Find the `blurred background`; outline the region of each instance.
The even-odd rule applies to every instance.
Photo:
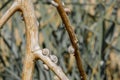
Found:
[[[63,0],[64,3],[65,1],[65,7],[67,7],[71,9],[71,13],[69,14],[68,15],[77,37],[79,41],[79,49],[81,53],[81,56],[84,68],[87,74],[87,76],[88,80],[120,80],[120,0]],[[76,62],[73,55],[68,52],[68,47],[71,45],[69,37],[58,13],[56,9],[56,8],[51,5],[47,4],[46,0],[32,0],[34,4],[35,12],[37,18],[40,24],[39,31],[39,44],[41,48],[47,48],[51,50],[51,54],[55,54],[59,59],[58,65],[60,65],[63,70],[70,80],[80,80],[80,75],[76,65]],[[7,22],[4,26],[4,28],[0,30],[0,80],[21,80],[21,75],[23,64],[22,64],[24,57],[26,44],[25,27],[24,21],[22,19],[21,14],[20,12],[16,12]],[[35,62],[34,80],[56,80],[55,77],[54,73],[50,70],[46,71],[43,66],[43,63],[40,61]],[[12,4],[14,0],[0,0],[0,19]]]

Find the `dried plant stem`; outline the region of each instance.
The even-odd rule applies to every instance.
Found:
[[[34,50],[37,48],[39,48],[38,41],[38,26],[37,19],[36,19],[34,10],[33,5],[31,0],[22,0],[18,2],[21,4],[20,8],[23,14],[24,20],[25,20],[26,30],[26,41],[27,39],[26,43],[27,42],[26,46],[26,50],[25,59],[23,65],[23,67],[22,80],[32,80],[33,75],[34,71],[33,73],[34,69],[34,65],[35,61],[34,63],[35,59],[34,56],[32,52]]]
[[[26,41],[27,39],[26,43],[27,41],[26,48],[26,52],[24,60],[23,67],[22,80],[32,80],[34,68],[34,65],[35,61],[39,59],[45,63],[53,72],[55,72],[56,75],[62,80],[69,80],[64,73],[61,68],[54,63],[49,59],[49,57],[42,55],[42,51],[40,49],[38,41],[38,29],[39,25],[37,19],[36,19],[34,10],[32,1],[30,0],[16,0],[13,4],[11,8],[6,12],[0,20],[0,28],[2,28],[3,24],[5,24],[6,21],[18,10],[22,12],[23,13],[24,21],[25,19],[26,31]]]
[[[16,10],[18,10],[19,7],[18,6],[17,2],[14,2],[12,5],[6,12],[0,19],[0,30],[6,22],[11,16],[12,15],[14,14]]]
[[[47,64],[48,67],[53,71],[54,71],[54,72],[60,79],[61,80],[69,80],[64,73],[60,67],[58,66],[53,62],[52,62],[48,56],[45,56],[43,55],[41,50],[36,50],[38,51],[33,52],[36,59],[40,59],[41,60],[46,64]]]
[[[80,57],[80,54],[79,49],[77,45],[77,41],[78,41],[72,28],[69,20],[66,14],[66,12],[65,12],[61,2],[59,1],[61,0],[54,0],[57,4],[58,2],[58,6],[57,9],[65,26],[68,33],[73,47],[74,47],[75,51],[75,56],[78,68],[81,76],[81,80],[86,80],[86,74],[83,68],[82,61]]]

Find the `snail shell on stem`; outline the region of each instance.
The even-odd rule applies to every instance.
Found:
[[[50,52],[49,49],[46,48],[42,50],[42,54],[46,56],[49,56]]]
[[[58,61],[58,60],[57,56],[53,55],[50,55],[50,57],[51,61],[55,63],[55,65]]]
[[[73,47],[74,46],[69,46],[68,48],[68,52],[73,54],[75,51]]]

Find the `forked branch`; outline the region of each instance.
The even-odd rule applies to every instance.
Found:
[[[12,15],[19,9],[17,1],[16,3],[15,1],[12,5],[2,17],[1,19],[0,17],[0,30],[3,26]]]
[[[0,20],[0,27],[1,29],[4,23],[5,25],[5,23],[14,13],[15,12],[16,12],[19,8],[22,13],[23,13],[24,21],[25,19],[26,31],[26,38],[27,42],[26,47],[26,52],[24,60],[23,67],[22,80],[32,80],[33,76],[34,66],[36,59],[40,59],[42,61],[54,72],[55,72],[56,75],[62,80],[69,80],[64,73],[60,67],[58,67],[54,62],[53,63],[49,57],[43,55],[41,51],[42,50],[36,50],[41,48],[40,47],[38,41],[38,26],[39,28],[38,22],[35,16],[35,13],[32,1],[30,0],[16,0],[9,10],[6,12]]]
[[[60,67],[58,66],[53,62],[51,60],[49,56],[44,56],[41,50],[38,50],[34,52],[35,59],[39,59],[43,61],[46,65],[47,64],[48,67],[61,79],[59,80],[69,80],[64,73]]]

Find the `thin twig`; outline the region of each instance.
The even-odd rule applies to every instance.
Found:
[[[61,18],[65,26],[68,33],[73,47],[74,47],[75,51],[75,56],[78,68],[81,76],[81,80],[86,80],[86,74],[83,68],[82,61],[80,57],[80,54],[79,49],[77,43],[78,41],[73,30],[67,15],[66,16],[66,12],[65,12],[61,2],[59,1],[61,0],[53,0],[57,3],[58,3],[59,6],[57,8],[58,11],[60,16],[61,16]]]
[[[1,19],[0,17],[0,30],[7,21],[15,12],[16,10],[17,12],[18,7],[19,9],[17,2],[14,2],[12,5],[2,17]]]

